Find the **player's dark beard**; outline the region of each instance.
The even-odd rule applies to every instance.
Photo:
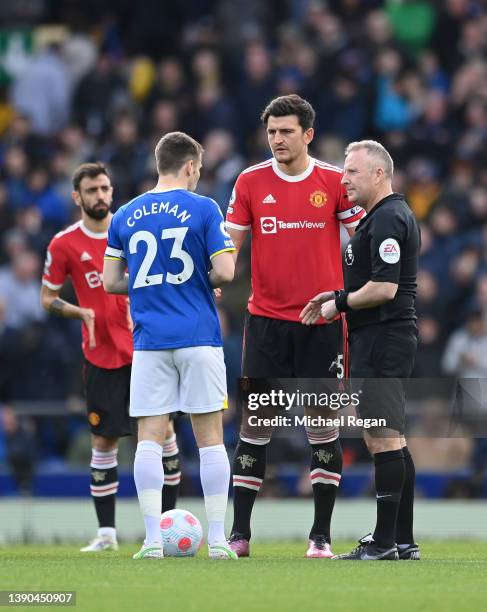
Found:
[[[91,218],[95,220],[101,220],[105,218],[109,214],[110,210],[110,206],[103,203],[98,203],[92,208],[87,207],[81,197],[81,206],[86,214]],[[103,204],[102,206],[98,206],[99,204]]]

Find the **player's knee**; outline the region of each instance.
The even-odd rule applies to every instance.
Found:
[[[398,431],[387,428],[372,428],[364,432],[364,441],[369,451],[372,455],[383,452],[398,450],[402,447],[400,434]]]
[[[114,450],[118,448],[118,438],[109,438],[102,436],[92,434],[92,448],[100,452],[108,452]]]
[[[308,440],[311,445],[324,444],[332,442],[336,440],[339,436],[339,431],[338,427],[320,427],[322,428],[305,427]]]
[[[213,412],[205,414],[191,414],[191,420],[194,434],[197,446],[201,449],[210,446],[220,445],[223,444],[223,431],[222,416],[221,412]]]
[[[158,443],[162,448],[166,435],[166,430],[168,419],[168,415],[156,415],[158,416],[140,417],[137,419],[138,425],[138,441],[152,441]]]

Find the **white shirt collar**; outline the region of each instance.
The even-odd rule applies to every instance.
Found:
[[[297,175],[289,175],[281,171],[278,166],[277,162],[275,158],[272,159],[272,167],[276,175],[280,178],[288,182],[299,182],[309,177],[313,170],[315,165],[315,159],[309,156],[309,162],[307,168],[301,174]]]
[[[108,231],[102,232],[94,232],[88,229],[83,223],[84,222],[80,222],[80,228],[83,233],[89,237],[95,239],[106,239],[108,236]]]

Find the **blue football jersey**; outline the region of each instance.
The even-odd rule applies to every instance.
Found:
[[[131,312],[134,323],[134,349],[139,350],[155,350],[180,348],[194,346],[223,346],[213,290],[208,277],[211,257],[225,251],[235,251],[234,244],[225,230],[223,216],[215,200],[181,189],[161,192],[147,192],[121,207],[113,216],[109,230],[105,257],[121,259],[127,263],[129,278],[129,292]]]

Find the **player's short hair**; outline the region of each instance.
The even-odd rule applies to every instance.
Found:
[[[261,115],[261,119],[264,125],[266,125],[270,116],[281,117],[291,115],[296,115],[300,126],[305,130],[313,127],[316,115],[315,111],[310,103],[296,94],[281,96],[274,99],[266,106]]]
[[[203,146],[184,132],[171,132],[164,135],[157,144],[155,150],[155,156],[157,169],[160,174],[164,175],[178,172],[185,163],[190,160],[199,160],[203,152]]]
[[[85,178],[90,178],[92,179],[97,177],[101,174],[105,175],[110,179],[106,166],[101,162],[95,162],[93,163],[84,163],[79,166],[75,171],[73,175],[72,180],[74,190],[80,192],[80,187],[81,181]]]
[[[372,140],[363,140],[350,143],[345,150],[345,156],[346,156],[353,151],[361,149],[365,149],[369,154],[379,160],[383,167],[385,174],[390,178],[392,178],[394,168],[394,164],[391,156],[384,146],[379,142]]]

